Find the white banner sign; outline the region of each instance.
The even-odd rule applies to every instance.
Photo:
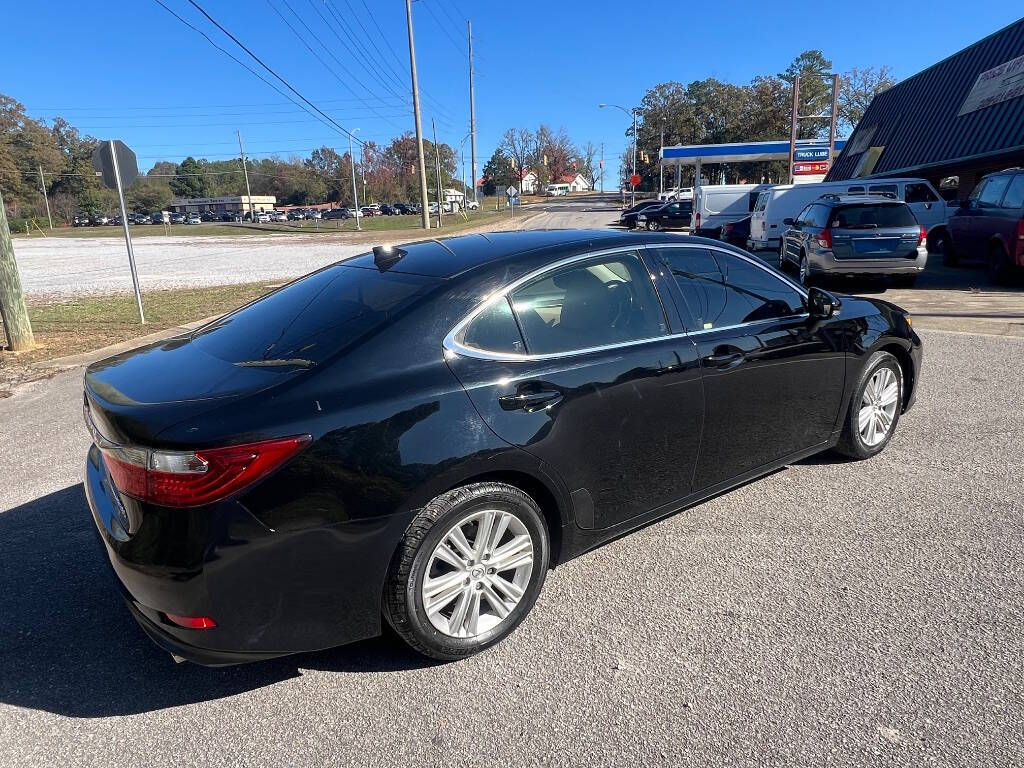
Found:
[[[1024,96],[1024,55],[981,73],[961,106],[958,117],[1019,96]]]

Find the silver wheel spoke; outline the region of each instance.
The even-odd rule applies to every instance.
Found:
[[[477,530],[473,545],[474,551],[474,560],[478,562],[481,561],[485,552],[488,548],[491,532],[494,525],[497,513],[493,510],[487,510],[481,514],[479,521]]]
[[[463,632],[466,636],[473,636],[479,633],[481,598],[481,590],[473,590],[470,596],[469,605],[466,616],[462,626]]]
[[[451,566],[459,569],[464,568],[465,564],[460,556],[443,540],[435,550],[433,557]]]
[[[461,528],[461,525],[455,527],[449,532],[447,537],[455,546],[461,556],[467,560],[472,560],[474,552],[472,547],[466,538]]]
[[[870,406],[860,410],[858,416],[859,425],[858,429],[862,434],[867,426],[869,421],[873,415]]]
[[[521,599],[525,591],[514,583],[496,574],[492,578],[490,584],[495,587],[501,590],[515,601]]]
[[[879,404],[883,407],[887,407],[895,403],[898,397],[898,388],[895,381],[893,381],[879,394]]]
[[[487,599],[489,604],[501,620],[506,618],[517,601],[514,601],[510,607],[501,596],[496,593],[491,584],[485,584],[482,590]]]
[[[516,537],[491,555],[490,565],[500,572],[517,567],[520,562],[532,562],[532,541],[528,534]]]
[[[492,529],[486,549],[486,553],[493,553],[507,531],[511,515],[499,511],[497,519]]]
[[[457,572],[425,582],[424,587],[424,607],[428,613],[435,613],[447,605],[458,595],[465,590],[465,577],[463,573]]]
[[[473,590],[463,590],[460,594],[448,624],[449,634],[457,637],[465,635],[464,624],[468,617],[471,602],[473,598]]]

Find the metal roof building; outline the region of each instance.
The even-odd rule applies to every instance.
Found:
[[[983,175],[1012,165],[1024,165],[1024,18],[875,96],[825,180],[839,181],[860,177],[922,176],[936,183],[947,176],[959,176],[959,196],[964,199]]]

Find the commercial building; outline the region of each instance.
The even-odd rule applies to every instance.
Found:
[[[183,213],[202,213],[208,211],[219,213],[227,213],[244,214],[250,211],[250,201],[254,212],[273,211],[276,201],[276,196],[242,196],[227,196],[200,198],[176,198],[171,200],[170,207],[171,211]]]
[[[965,199],[983,175],[1011,166],[1024,166],[1024,18],[905,80],[874,98],[826,177],[826,181],[842,181],[854,178],[900,177],[917,176],[930,180],[936,187],[946,186],[946,197]]]

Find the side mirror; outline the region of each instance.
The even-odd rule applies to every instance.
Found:
[[[783,224],[787,226],[792,226],[795,224],[795,220],[790,217],[788,217],[783,219]]]
[[[841,302],[833,295],[817,287],[811,287],[808,292],[808,297],[807,301],[809,317],[816,319],[826,319],[832,317],[841,306]]]

